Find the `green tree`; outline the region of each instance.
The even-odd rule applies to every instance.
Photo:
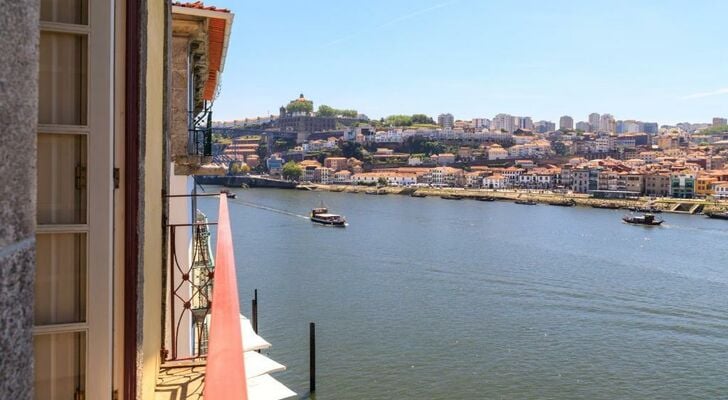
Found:
[[[552,146],[555,153],[560,156],[564,156],[568,155],[569,150],[567,146],[562,142],[560,141],[555,141]]]
[[[235,175],[239,175],[241,170],[241,168],[240,163],[236,162],[230,164],[230,168],[229,170],[230,174]]]
[[[423,148],[423,152],[428,156],[432,155],[433,154],[439,154],[444,152],[445,150],[444,145],[439,142],[435,141],[428,141],[424,143]]]
[[[435,121],[430,117],[424,114],[414,114],[411,116],[411,120],[413,124],[435,124]]]
[[[357,110],[351,109],[346,109],[342,110],[339,110],[339,114],[343,117],[352,118],[357,118],[358,116],[359,115]]]
[[[298,180],[303,174],[303,169],[297,164],[293,161],[288,161],[290,162],[285,163],[282,169],[282,174],[283,178],[290,180]]]
[[[231,164],[230,169],[230,173],[233,175],[239,175],[246,174],[250,173],[251,169],[247,164],[238,162],[235,162]]]
[[[419,136],[409,136],[400,144],[395,148],[395,151],[403,153],[413,154],[420,153],[424,153],[424,144],[426,140]]]
[[[386,178],[382,177],[379,177],[377,181],[377,185],[380,186],[387,186],[388,182]]]
[[[309,100],[292,100],[286,107],[287,112],[291,113],[298,112],[310,113],[313,112],[313,102]]]
[[[728,125],[717,125],[719,126],[714,126],[704,129],[700,130],[700,131],[695,133],[695,135],[706,135],[719,134],[728,132]]]
[[[335,117],[339,112],[339,111],[327,105],[322,105],[318,106],[317,116],[324,117]]]
[[[259,156],[260,160],[264,160],[268,155],[268,151],[267,144],[263,143],[261,143],[257,149],[255,153]]]
[[[412,126],[412,118],[407,115],[390,115],[384,121],[386,125],[397,126]]]
[[[355,158],[361,160],[363,156],[362,150],[362,146],[360,143],[349,141],[344,141],[341,145],[342,156],[348,158],[354,157]]]
[[[280,152],[291,149],[291,148],[295,147],[295,139],[284,139],[280,138],[282,139],[277,139],[273,144],[271,151],[272,152]]]

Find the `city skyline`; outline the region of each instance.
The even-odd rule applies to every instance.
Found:
[[[719,39],[728,36],[728,28],[719,20],[728,10],[728,4],[705,1],[684,4],[676,2],[659,3],[593,2],[586,4],[565,1],[510,4],[483,4],[469,0],[424,2],[420,3],[372,1],[365,8],[326,0],[306,5],[289,2],[245,3],[223,0],[215,4],[233,10],[239,23],[233,26],[225,76],[216,105],[216,119],[225,120],[276,114],[278,107],[302,92],[317,103],[343,108],[354,108],[374,119],[393,114],[424,113],[433,116],[450,112],[458,119],[468,119],[505,113],[530,116],[535,120],[557,121],[561,115],[569,115],[579,122],[592,112],[611,113],[619,119],[635,119],[665,124],[710,122],[713,117],[727,115],[728,81],[723,70],[728,55],[728,44]],[[257,35],[258,41],[243,40]]]

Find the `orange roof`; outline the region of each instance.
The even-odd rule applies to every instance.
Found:
[[[225,42],[225,34],[227,27],[227,21],[228,15],[223,18],[217,18],[206,15],[208,22],[208,58],[209,62],[208,69],[208,78],[205,84],[202,97],[206,100],[213,100],[218,82],[218,75],[222,68],[222,61]],[[230,14],[230,10],[211,6],[205,6],[201,0],[191,3],[174,2],[174,6],[197,10],[216,12]]]
[[[224,8],[217,8],[214,6],[205,6],[202,1],[197,1],[193,3],[174,2],[173,5],[176,6],[205,10],[212,11],[225,12],[229,13],[229,10]]]
[[[203,97],[207,100],[212,100],[215,94],[215,90],[217,86],[218,75],[221,68],[222,53],[225,36],[225,32],[226,20],[217,18],[210,18],[208,25],[209,57],[210,62],[209,65],[208,79],[205,85]]]

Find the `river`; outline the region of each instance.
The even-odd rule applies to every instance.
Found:
[[[526,206],[505,202],[449,201],[441,199],[264,189],[237,190],[238,198],[229,201],[242,310],[248,316],[254,288],[259,289],[259,334],[273,344],[267,355],[287,366],[287,371],[273,375],[301,395],[308,391],[308,322],[317,322],[317,399],[708,399],[728,397],[728,222],[696,216],[662,214],[666,221],[661,227],[630,226],[619,221],[623,211],[576,207]],[[322,200],[334,212],[346,215],[349,225],[346,229],[315,226],[303,217]],[[216,221],[217,199],[201,197],[199,207]],[[245,203],[261,205],[283,212],[251,207]]]

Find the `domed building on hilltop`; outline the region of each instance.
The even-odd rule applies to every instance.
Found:
[[[302,92],[299,97],[289,102],[287,106],[280,106],[280,116],[278,120],[278,126],[282,131],[297,132],[297,142],[301,143],[306,140],[311,133],[318,132],[336,130],[336,117],[322,117],[316,116],[313,112],[313,101],[306,99]]]

